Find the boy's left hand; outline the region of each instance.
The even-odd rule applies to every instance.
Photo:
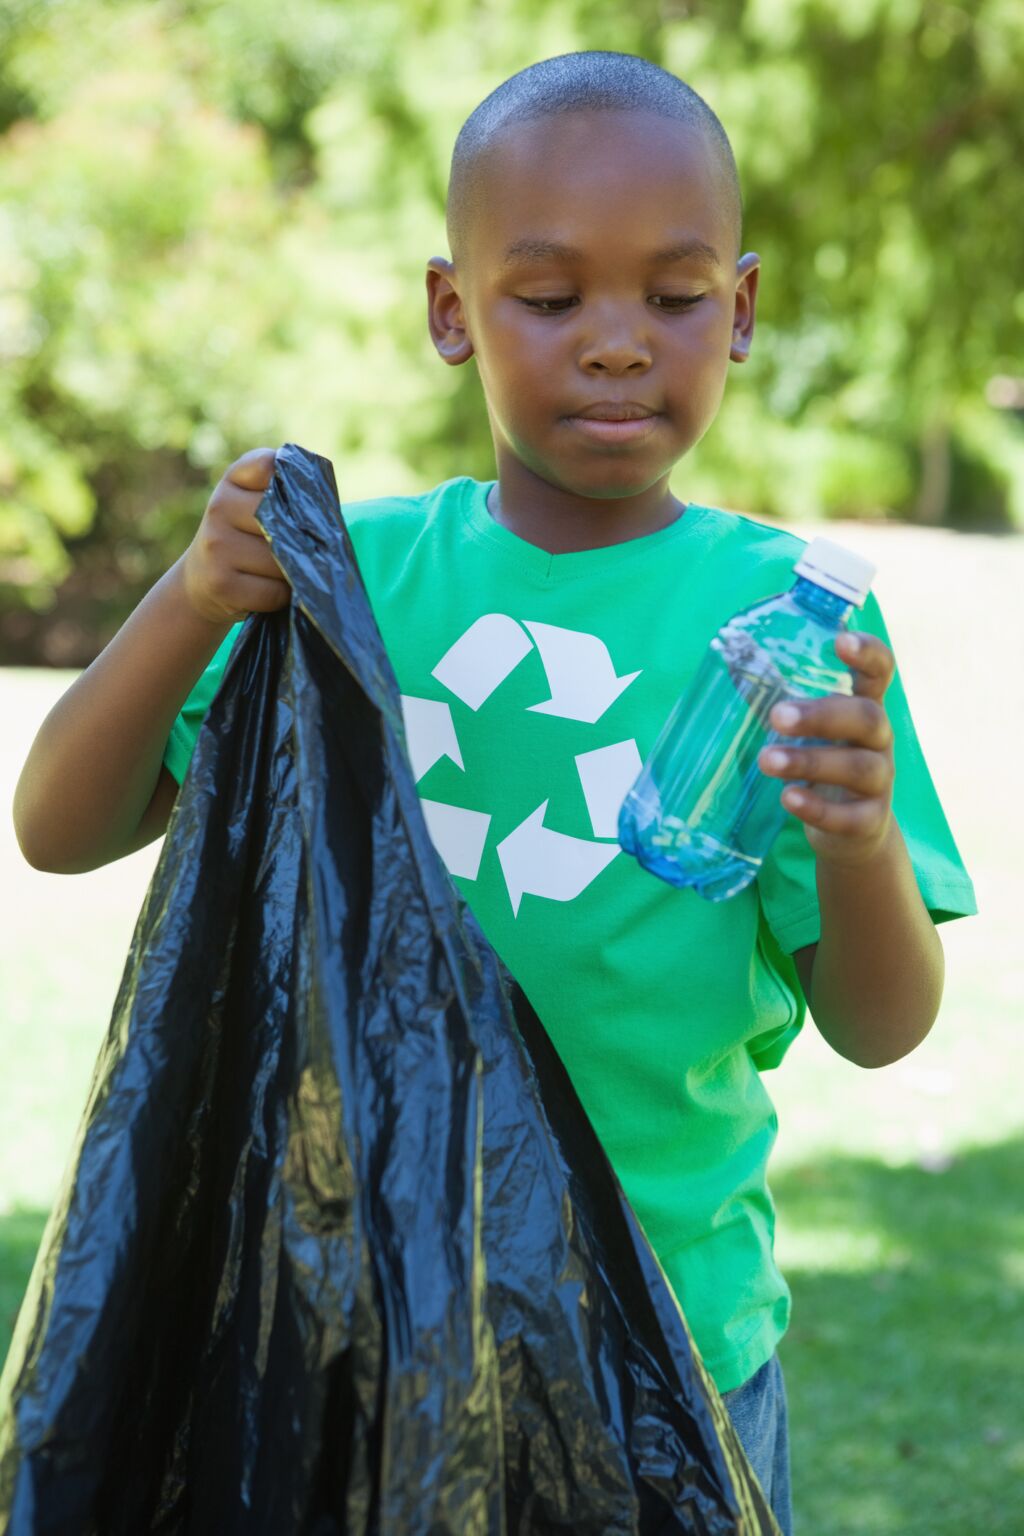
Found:
[[[837,745],[802,747],[769,746],[761,750],[758,761],[762,771],[774,777],[841,786],[851,797],[839,802],[824,799],[808,787],[785,787],[781,803],[803,822],[815,855],[832,863],[852,866],[867,862],[881,849],[889,833],[894,776],[893,733],[882,700],[895,672],[895,658],[889,647],[872,634],[843,632],[836,640],[836,653],[854,673],[854,696],[831,695],[775,705],[769,722],[780,735],[833,739]],[[799,712],[791,722],[783,714],[791,708]]]

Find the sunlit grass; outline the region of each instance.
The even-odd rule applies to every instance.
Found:
[[[779,1246],[794,1292],[794,1323],[781,1351],[794,1412],[794,1450],[803,1530],[818,1532],[880,1532],[927,1536],[936,1531],[1016,1534],[1024,1528],[1024,1338],[1019,1281],[1008,1281],[1006,1263],[1024,1247],[1024,1217],[1018,1193],[1024,1185],[1024,1138],[959,1150],[950,1168],[938,1175],[913,1166],[893,1169],[868,1158],[829,1158],[790,1169],[774,1182],[788,1235]],[[877,1257],[873,1265],[860,1262],[869,1247]]]

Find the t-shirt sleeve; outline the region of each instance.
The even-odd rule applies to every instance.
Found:
[[[921,896],[935,924],[978,911],[973,886],[960,856],[933,783],[914,726],[898,667],[884,699],[893,731],[895,774],[892,808],[906,845]],[[790,816],[764,863],[758,879],[759,894],[766,923],[784,955],[820,940],[820,915],[817,898],[814,854],[801,821]],[[891,644],[877,599],[870,593],[863,609],[852,618],[849,629],[869,632]]]
[[[244,621],[240,621],[228,633],[185,701],[172,725],[162,761],[180,787],[184,781],[203,719],[219,688],[233,647],[242,629]]]

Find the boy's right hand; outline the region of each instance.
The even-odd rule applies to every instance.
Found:
[[[210,499],[198,529],[182,560],[181,578],[186,598],[199,617],[219,625],[236,623],[252,612],[272,612],[287,606],[292,590],[270,551],[268,543],[254,516],[275,471],[275,449],[257,448],[241,456],[226,471]]]

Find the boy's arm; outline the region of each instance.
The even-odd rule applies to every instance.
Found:
[[[175,796],[165,783],[160,789],[162,760],[170,730],[179,709],[231,626],[227,622],[217,625],[195,614],[182,592],[182,557],[153,587],[113,639],[53,707],[36,736],[18,782],[13,807],[15,829],[25,858],[36,868],[57,873],[77,873],[93,869],[136,850],[164,830]]]
[[[836,641],[836,650],[854,673],[854,697],[834,695],[774,707],[771,724],[781,733],[834,741],[837,745],[764,749],[759,764],[767,774],[807,781],[807,786],[785,786],[782,803],[802,821],[816,856],[816,879],[821,923],[818,943],[795,952],[794,958],[808,1004],[819,1031],[838,1053],[864,1067],[884,1066],[906,1055],[927,1035],[938,1013],[945,978],[942,944],[919,892],[907,849],[891,809],[894,776],[893,733],[882,701],[896,668],[891,649],[874,635],[844,633]],[[830,800],[814,792],[816,784],[841,785],[848,793],[843,801]]]
[[[793,954],[812,1016],[821,1034],[839,1054],[864,1067],[885,1066],[909,1053],[925,1038],[937,1016],[944,984],[944,954],[940,938],[918,890],[907,849],[895,819],[890,819],[887,839],[872,862],[848,868],[817,860],[817,884],[821,923],[821,941]]]
[[[233,624],[250,611],[273,611],[290,601],[290,591],[255,519],[255,511],[273,473],[274,451],[260,448],[232,464],[213,494],[192,545],[153,587],[114,638],[50,711],[35,739],[16,787],[13,810],[16,834],[25,858],[38,869],[72,874],[93,869],[140,848],[164,831],[178,788],[161,764],[171,726],[185,699]]]

